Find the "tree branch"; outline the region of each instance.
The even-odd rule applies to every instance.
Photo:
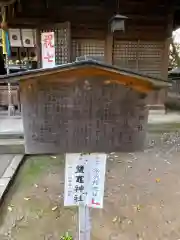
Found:
[[[179,54],[175,45],[173,37],[171,39],[172,53],[175,59],[175,61],[178,67],[180,67],[180,59]]]

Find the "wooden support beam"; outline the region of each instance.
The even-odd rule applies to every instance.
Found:
[[[168,73],[169,59],[169,52],[170,42],[170,38],[167,38],[165,41],[163,54],[162,69],[162,75],[163,79],[166,79],[166,81],[168,77]]]
[[[15,17],[17,18],[9,19],[8,22],[10,24],[7,24],[11,27],[16,26],[16,27],[20,26],[18,27],[26,26],[33,27],[33,26],[35,27],[40,25],[47,24],[47,23],[52,24],[50,23],[54,24],[54,21],[52,20],[50,20],[46,18],[21,18]]]
[[[42,66],[42,64],[41,55],[42,57],[41,52],[41,35],[39,27],[36,31],[36,50],[37,58],[38,68],[41,68]]]
[[[54,21],[62,20],[63,21],[70,21],[77,20],[77,16],[82,16],[78,19],[88,20],[87,19],[96,21],[108,21],[109,18],[114,14],[115,10],[115,9],[99,7],[94,9],[92,14],[92,9],[86,10],[81,10],[75,7],[63,7],[63,5],[60,9],[55,5],[51,8],[48,9],[40,6],[37,7],[36,4],[32,5],[26,4],[23,8],[21,13],[17,13],[18,16],[21,17],[33,19],[42,18],[46,18],[47,20]],[[155,9],[150,9],[145,6],[140,9],[141,8],[136,8],[136,9],[123,6],[121,9],[121,14],[126,15],[130,18],[129,19],[133,21],[138,20],[160,21],[165,21],[167,9],[166,8],[160,9],[156,9],[156,7],[153,8]]]
[[[113,34],[109,32],[108,32],[106,36],[105,43],[105,62],[109,64],[112,64],[113,62]]]
[[[165,79],[169,78],[168,77],[168,73],[169,57],[169,49],[171,41],[172,34],[173,28],[173,15],[171,14],[169,14],[167,20],[167,25],[166,23],[167,27],[166,36],[164,48],[163,54],[162,69],[162,77]]]

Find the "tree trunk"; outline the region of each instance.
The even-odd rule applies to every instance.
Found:
[[[174,41],[173,36],[171,39],[172,53],[173,54],[178,67],[180,67],[180,58],[178,52],[174,43]]]

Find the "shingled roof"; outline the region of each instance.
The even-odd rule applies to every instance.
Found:
[[[115,81],[121,84],[125,84],[122,79],[124,77],[129,77],[135,85],[141,85],[145,84],[149,86],[150,89],[154,89],[167,87],[171,85],[170,83],[162,79],[149,76],[133,71],[128,69],[124,69],[120,68],[100,62],[93,60],[84,60],[86,61],[81,61],[55,66],[54,68],[42,69],[31,70],[24,72],[20,72],[8,75],[0,76],[0,82],[19,82],[31,79],[35,81],[39,76],[44,76],[57,74],[61,74],[68,77],[70,76],[79,76],[83,71],[84,77],[90,77],[101,76]]]

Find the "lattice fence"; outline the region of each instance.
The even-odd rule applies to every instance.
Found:
[[[55,35],[55,57],[56,65],[57,65],[70,62],[71,52],[71,48],[70,29],[70,25],[67,21],[66,23],[57,24],[52,27],[48,26],[44,27],[45,28],[41,29],[41,33],[44,32],[54,31]]]
[[[154,76],[161,77],[162,71],[163,58],[164,44],[163,42],[155,42],[139,41],[138,63],[138,71],[144,73]]]
[[[72,40],[72,59],[73,61],[78,57],[86,55],[95,56],[104,56],[105,48],[105,42],[100,40],[96,40],[86,39],[83,40],[79,39],[75,39],[77,40]]]
[[[146,41],[115,41],[113,54],[114,64],[124,68],[128,68],[143,73],[153,76],[157,77],[161,77],[162,73],[163,56],[163,52],[165,47],[164,42]]]
[[[137,70],[138,63],[137,59],[138,55],[137,54],[138,42],[136,41],[115,41],[114,46],[114,51],[113,56],[114,60],[114,64],[123,68],[129,68],[133,70]]]

